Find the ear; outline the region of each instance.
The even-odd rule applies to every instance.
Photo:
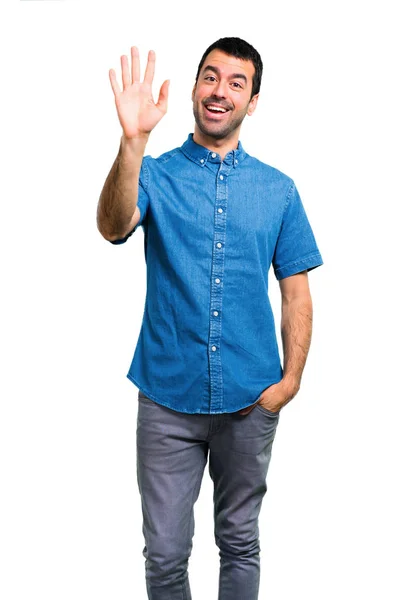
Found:
[[[195,83],[192,90],[191,100],[194,101],[194,97],[196,89],[197,83]]]
[[[259,94],[255,94],[251,99],[248,106],[247,113],[248,116],[251,116],[255,110],[257,105],[258,97],[259,99]]]

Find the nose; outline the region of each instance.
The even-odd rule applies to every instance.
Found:
[[[226,98],[227,96],[227,82],[221,79],[220,81],[216,82],[214,89],[214,95],[217,97],[222,98]]]

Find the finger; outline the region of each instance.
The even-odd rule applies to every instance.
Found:
[[[168,96],[170,80],[166,80],[162,85],[160,91],[158,100],[157,105],[158,108],[164,112],[168,111],[167,110],[168,100]]]
[[[138,48],[135,46],[131,48],[132,70],[132,83],[135,82],[139,82],[140,80],[140,60]]]
[[[113,92],[116,99],[119,95],[120,95],[121,91],[118,83],[116,78],[116,74],[114,70],[110,68],[109,73],[110,82],[113,90]]]
[[[128,57],[126,55],[122,55],[121,58],[121,66],[122,74],[123,90],[125,90],[131,83],[131,79],[129,71]]]
[[[153,78],[154,78],[155,64],[155,52],[151,49],[148,54],[148,59],[145,72],[144,78],[144,82],[149,83],[147,84],[152,84]]]

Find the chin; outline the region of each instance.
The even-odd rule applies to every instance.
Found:
[[[196,123],[200,131],[205,135],[212,138],[217,139],[222,139],[231,133],[231,128],[218,128],[218,126],[212,127],[207,126],[202,122],[197,121],[196,119]]]

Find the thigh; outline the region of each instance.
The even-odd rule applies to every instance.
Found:
[[[158,404],[140,394],[137,418],[137,473],[139,489],[141,495],[144,520],[144,531],[147,545],[151,544],[152,539],[157,540],[157,549],[160,550],[160,540],[164,540],[173,552],[174,539],[182,545],[189,542],[192,535],[193,523],[193,505],[198,496],[202,477],[207,460],[208,447],[204,440],[205,420],[198,417],[203,416],[180,413]]]
[[[209,469],[214,486],[215,525],[217,535],[232,545],[241,545],[244,537],[256,539],[258,532],[258,518],[262,501],[267,489],[266,479],[271,456],[272,447],[279,419],[279,413],[269,413],[257,404],[249,414],[243,415],[236,413],[228,415],[225,425],[210,443]]]

